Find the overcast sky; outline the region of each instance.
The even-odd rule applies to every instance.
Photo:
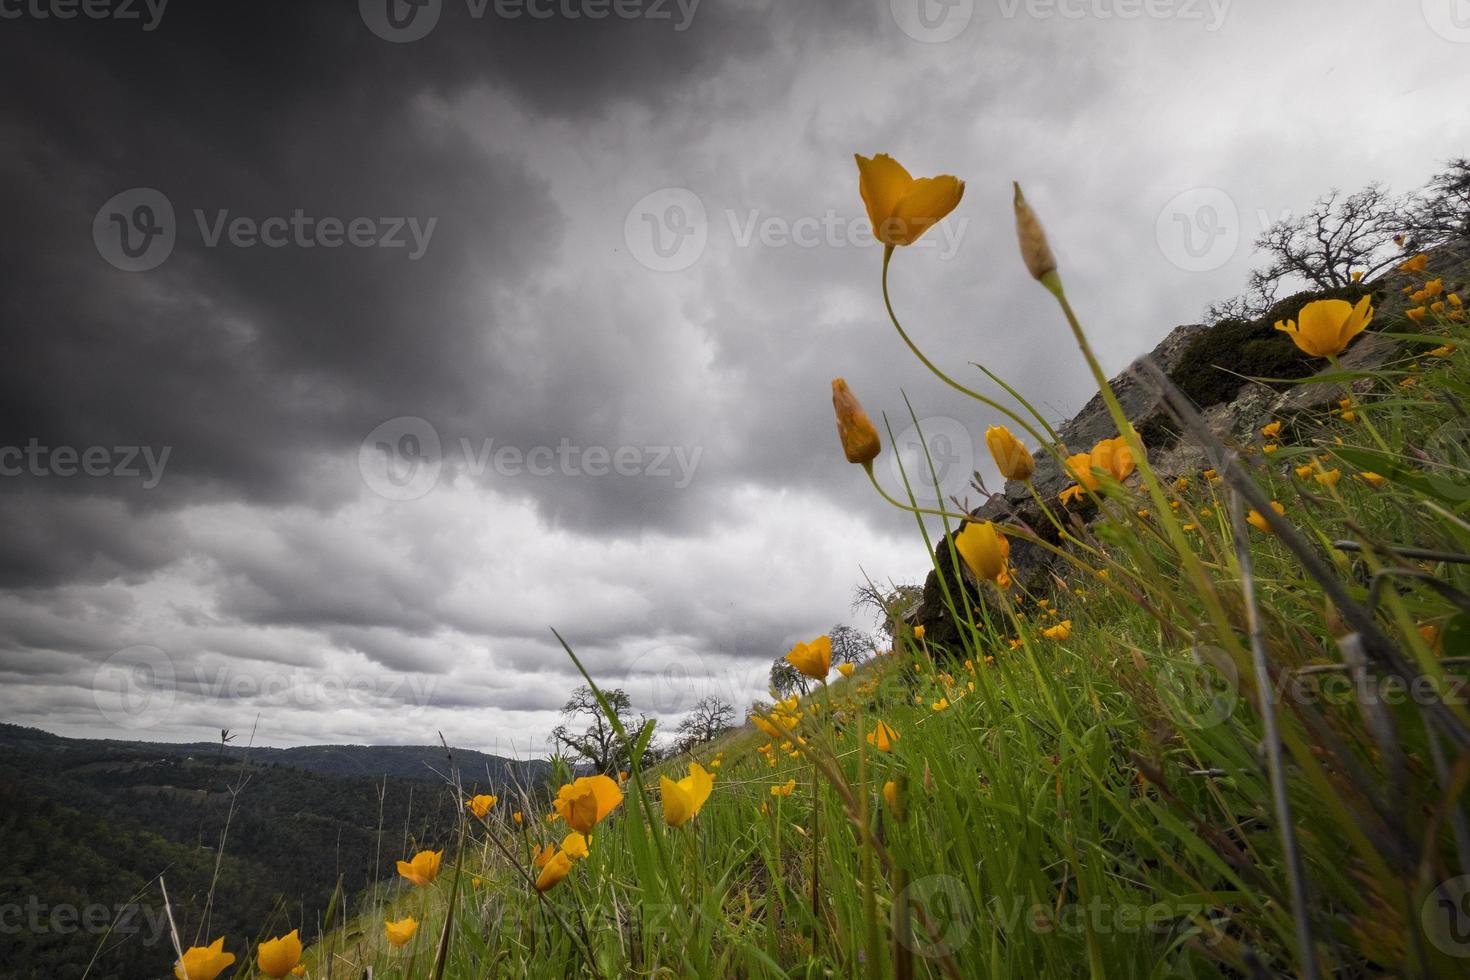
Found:
[[[1063,324],[1014,254],[1009,181],[1020,178],[1049,229],[1069,287],[1110,370],[1242,287],[1256,231],[1334,186],[1352,191],[1375,179],[1408,191],[1467,149],[1470,19],[1461,0],[710,0],[461,0],[220,3],[0,0],[0,200],[0,318],[0,719],[69,735],[194,741],[258,723],[261,744],[450,742],[489,751],[539,753],[577,676],[549,629],[558,629],[598,679],[671,723],[701,693],[748,704],[774,656],[837,623],[873,624],[848,608],[860,582],[921,582],[928,556],[912,519],[883,505],[839,450],[828,383],[844,375],[872,414],[909,430],[905,392],[947,466],[946,489],[962,491],[970,465],[993,474],[981,436],[992,415],[948,393],[909,356],[886,320],[852,154],[892,153],[916,175],[952,173],[967,183],[961,207],[893,264],[893,300],[913,335],[942,366],[976,382],[975,359],[1008,378],[1058,421],[1092,394]],[[876,472],[893,486],[889,447]]]

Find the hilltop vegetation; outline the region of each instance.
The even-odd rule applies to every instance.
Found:
[[[444,749],[354,746],[248,750],[240,747],[76,740],[9,725],[0,727],[0,844],[7,858],[0,882],[5,954],[0,976],[81,977],[96,953],[89,977],[154,977],[171,956],[157,877],[165,879],[181,936],[191,939],[202,926],[238,935],[289,919],[312,938],[340,880],[346,911],[354,911],[372,884],[385,875],[381,855],[399,853],[411,842],[444,842],[457,819],[457,800],[425,762],[447,770]],[[488,765],[502,779],[517,765],[499,757],[460,753],[467,781]]]

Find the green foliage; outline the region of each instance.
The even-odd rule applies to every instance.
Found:
[[[8,859],[0,876],[0,909],[6,910],[2,975],[77,979],[101,947],[90,977],[157,977],[172,959],[157,876],[163,874],[181,937],[187,944],[200,929],[237,940],[299,928],[304,939],[314,936],[338,878],[355,902],[403,856],[405,841],[442,842],[459,809],[445,785],[419,780],[324,776],[273,763],[241,767],[237,759],[218,760],[216,745],[193,757],[168,746],[67,740],[7,725],[2,734],[10,749],[0,760],[0,843]],[[228,818],[229,828],[217,880],[214,868]],[[215,897],[207,925],[202,918],[212,881]],[[230,816],[230,787],[239,785],[245,779]],[[109,937],[106,926],[121,911],[122,918]],[[383,792],[381,843],[379,832],[379,790]]]
[[[1274,329],[1275,322],[1296,318],[1302,307],[1318,299],[1342,299],[1353,302],[1372,291],[1368,288],[1354,285],[1330,290],[1300,293],[1278,303],[1262,318],[1253,320],[1229,319],[1221,320],[1189,344],[1171,376],[1177,385],[1202,409],[1234,399],[1247,378],[1285,380],[1303,378],[1315,372],[1319,366],[1301,352],[1286,334]]]

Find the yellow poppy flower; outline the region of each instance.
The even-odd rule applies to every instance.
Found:
[[[916,179],[900,164],[887,154],[878,154],[871,159],[855,155],[860,177],[860,189],[876,239],[890,247],[910,245],[957,206],[964,194],[964,183],[951,175]]]
[[[1315,357],[1329,357],[1337,355],[1347,348],[1354,338],[1366,328],[1373,318],[1374,312],[1370,296],[1364,296],[1355,306],[1341,299],[1319,300],[1308,304],[1300,311],[1298,320],[1278,321],[1274,329],[1287,333],[1301,351]]]
[[[174,973],[176,980],[214,980],[221,973],[235,962],[235,955],[223,951],[224,937],[219,937],[207,947],[192,947],[185,951],[181,959],[175,964]]]
[[[1427,254],[1419,254],[1403,263],[1398,267],[1400,271],[1411,273],[1422,272],[1427,269],[1428,262],[1428,258]]]
[[[882,787],[882,794],[885,801],[890,810],[896,818],[900,818],[899,799],[899,789],[896,780],[887,780]]]
[[[1072,622],[1069,618],[1054,626],[1043,630],[1043,636],[1049,640],[1064,641],[1070,637],[1072,630]]]
[[[512,814],[512,820],[517,825],[521,825],[523,822],[523,815],[521,811],[514,811]]]
[[[794,778],[789,780],[784,784],[771,785],[770,790],[770,795],[777,797],[789,797],[794,791],[796,787],[796,781]]]
[[[397,869],[399,874],[416,886],[425,886],[432,883],[438,876],[442,859],[442,851],[419,851],[410,862],[397,861]]]
[[[475,796],[466,802],[467,807],[475,817],[483,820],[498,800],[497,796],[481,794]]]
[[[964,561],[978,580],[996,580],[1005,569],[1010,550],[1008,541],[992,522],[968,522],[955,539],[955,546]]]
[[[1035,470],[1035,461],[1031,453],[1027,451],[1023,444],[1003,426],[993,426],[986,429],[985,438],[988,449],[1000,472],[1007,480],[1029,481]]]
[[[299,963],[303,949],[297,930],[292,930],[289,934],[260,943],[257,952],[257,965],[262,973],[277,980],[292,972]]]
[[[918,625],[913,628],[913,634],[916,639],[922,640],[925,636],[925,627],[922,625]]]
[[[1336,469],[1317,472],[1315,477],[1316,481],[1324,486],[1335,486],[1340,478],[1340,470]]]
[[[411,940],[416,932],[419,925],[418,921],[412,916],[407,916],[397,921],[385,920],[385,931],[387,942],[396,947],[401,947]]]
[[[1417,307],[1405,310],[1405,316],[1417,324],[1420,324],[1428,314],[1428,309],[1422,305]]]
[[[1119,436],[1099,441],[1094,447],[1089,458],[1089,464],[1092,469],[1102,471],[1118,482],[1125,480],[1136,468],[1136,462],[1125,437]]]
[[[1252,509],[1247,516],[1247,522],[1258,530],[1265,534],[1270,535],[1275,533],[1268,521],[1259,511]],[[1285,507],[1276,501],[1271,501],[1270,507],[1279,515],[1285,516]]]
[[[1270,423],[1264,426],[1260,429],[1260,434],[1264,437],[1271,439],[1277,439],[1281,432],[1283,423],[1278,420]]]
[[[660,781],[660,791],[665,821],[671,827],[681,827],[695,817],[710,796],[713,786],[713,777],[697,763],[689,763],[687,776],[675,782],[664,775]]]
[[[544,865],[535,883],[536,889],[540,892],[546,892],[565,879],[572,869],[572,860],[564,851],[557,851]]]
[[[893,744],[900,738],[899,733],[885,722],[879,721],[872,732],[867,733],[867,740],[870,745],[882,752],[890,752]]]
[[[573,782],[562,786],[553,804],[557,814],[574,830],[586,834],[623,801],[623,794],[616,782],[606,775],[580,777]]]
[[[1092,455],[1088,453],[1080,453],[1068,456],[1065,461],[1066,468],[1079,485],[1077,489],[1076,497],[1081,497],[1084,486],[1087,490],[1096,491],[1101,485],[1100,480],[1092,468]]]
[[[1388,482],[1386,478],[1374,472],[1368,471],[1358,474],[1360,478],[1374,488],[1380,488]]]
[[[587,837],[580,833],[573,831],[564,838],[561,845],[561,850],[573,859],[586,859],[590,854]]]
[[[850,463],[867,466],[881,453],[881,441],[876,428],[842,378],[832,380],[832,397],[838,433],[846,457]]]
[[[830,636],[824,635],[809,643],[798,642],[784,658],[791,666],[804,675],[816,680],[824,680],[830,671],[832,654]]]
[[[850,678],[854,670],[854,664],[850,663],[844,663],[837,666],[838,672],[845,678]]]

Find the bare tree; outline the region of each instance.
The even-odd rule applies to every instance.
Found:
[[[1262,315],[1275,304],[1283,283],[1304,283],[1306,287],[1324,291],[1352,285],[1356,271],[1365,279],[1403,259],[1394,237],[1399,234],[1410,199],[1393,197],[1377,182],[1345,198],[1337,189],[1315,201],[1307,212],[1277,221],[1254,241],[1255,248],[1267,255],[1269,264],[1250,273],[1247,296],[1211,307],[1209,314],[1214,321],[1230,316],[1248,318]]]
[[[1422,195],[1416,196],[1403,211],[1401,226],[1406,239],[1405,248],[1420,250],[1457,239],[1470,239],[1470,159],[1463,158],[1450,161],[1446,170],[1431,179]]]
[[[882,632],[891,639],[898,633],[897,624],[903,621],[921,603],[923,591],[921,586],[910,584],[895,585],[886,593],[870,583],[859,587],[855,591],[852,609],[855,613],[865,608],[875,614]]]
[[[831,638],[833,662],[837,664],[848,663],[857,664],[867,659],[875,653],[875,648],[871,638],[859,630],[849,626],[839,625],[833,627],[829,634]]]
[[[711,741],[732,727],[735,716],[734,706],[714,695],[710,695],[698,700],[676,730],[679,735],[679,750],[685,751],[699,744]]]
[[[592,689],[585,685],[576,689],[562,709],[562,715],[570,721],[587,718],[587,726],[580,734],[574,733],[565,723],[556,727],[551,734],[555,742],[593,766],[598,772],[611,774],[626,766],[629,751],[618,737],[610,721],[603,712]],[[631,700],[625,691],[616,688],[603,690],[603,696],[626,730],[632,731],[643,728],[645,718],[634,721],[631,717]]]

